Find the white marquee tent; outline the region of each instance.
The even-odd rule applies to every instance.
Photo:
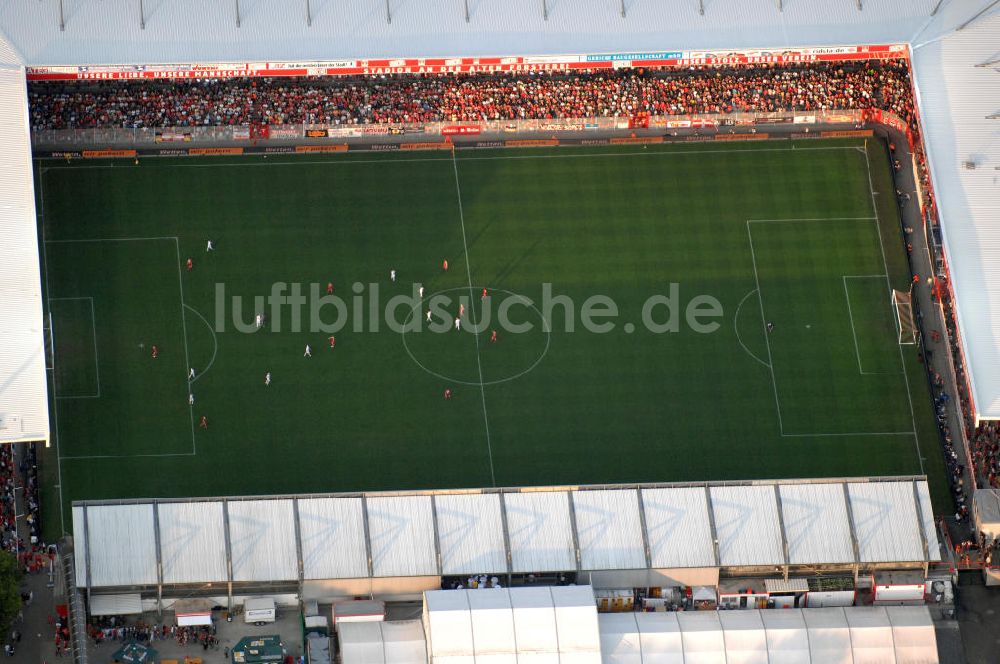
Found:
[[[598,616],[601,636],[602,662],[608,664],[937,664],[938,656],[933,623],[926,607],[847,607],[843,608],[687,612],[602,614]]]
[[[426,664],[427,658],[423,623],[419,620],[368,622],[338,622],[337,629],[340,647],[342,664]]]
[[[424,619],[430,664],[514,664],[527,661],[539,664],[547,663],[594,664],[601,662],[601,650],[596,605],[592,588],[588,586],[564,586],[560,587],[530,587],[506,589],[448,590],[426,592],[424,596]]]

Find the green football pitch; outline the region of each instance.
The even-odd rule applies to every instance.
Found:
[[[68,502],[83,499],[929,473],[938,506],[947,501],[926,381],[913,346],[899,346],[889,287],[908,289],[908,276],[884,144],[868,141],[565,148],[541,150],[287,156],[38,164],[37,177],[46,290],[52,325],[55,440],[44,456],[46,532],[68,529]],[[426,325],[427,301],[405,301],[420,283],[429,297],[450,297]],[[294,295],[299,288],[304,306],[269,309],[271,291]],[[330,282],[343,306],[317,303]],[[465,299],[464,329],[455,331],[451,322]],[[495,322],[505,305],[515,329]],[[258,331],[254,315],[269,314]]]

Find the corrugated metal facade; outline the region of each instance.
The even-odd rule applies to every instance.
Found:
[[[235,501],[228,504],[233,573],[233,581],[269,581],[292,580],[297,579],[297,558],[292,500],[252,500],[248,501]]]
[[[781,485],[779,489],[790,562],[796,564],[849,563],[854,561],[847,510],[847,503],[842,484],[805,484],[801,485]]]
[[[222,504],[210,502],[191,503],[167,503],[157,506],[159,522],[164,583],[204,583],[226,579],[225,529]]]
[[[224,514],[227,510],[234,582],[297,581],[300,558],[305,581],[368,579],[370,552],[373,577],[418,577],[474,574],[505,575],[509,559],[514,573],[666,569],[674,572],[748,566],[785,566],[784,539],[788,539],[789,565],[853,564],[854,541],[847,518],[844,486],[848,488],[861,563],[892,563],[941,559],[938,542],[928,510],[920,520],[917,505],[929,502],[925,481],[904,478],[866,482],[800,481],[738,485],[671,486],[468,492],[285,497],[269,499],[156,500],[165,584],[226,582]],[[93,587],[156,583],[156,540],[153,500],[130,503],[90,503],[73,507],[77,584],[87,586],[87,551],[101,549],[99,556],[90,562]],[[722,562],[716,564],[712,537],[714,523]],[[650,561],[645,556],[645,541],[649,541]],[[927,540],[929,556],[924,556],[923,539]]]
[[[637,492],[617,490],[578,491],[574,495],[574,506],[582,568],[588,570],[621,569],[643,569],[647,567],[645,556]]]
[[[712,487],[711,493],[721,565],[728,566],[784,564],[784,553],[774,486],[735,486],[731,487]]]
[[[424,576],[438,574],[434,537],[434,525],[430,495],[372,498],[367,501],[372,560],[375,577]]]
[[[506,548],[504,541],[501,508],[501,497],[496,494],[458,494],[435,496],[436,510],[443,573],[458,575],[507,572]]]
[[[912,483],[856,483],[848,485],[861,562],[874,562],[916,560],[923,559],[920,523],[917,516]]]
[[[575,549],[570,518],[568,497],[565,492],[533,492],[504,495],[507,516],[512,560],[514,572],[528,573],[543,570],[564,570],[576,568]]]
[[[0,193],[0,379],[0,443],[16,441],[49,441],[48,394],[44,346],[43,311],[26,92],[25,75],[14,51],[4,43],[0,34],[0,168],[3,174],[3,187]]]
[[[712,567],[716,564],[705,488],[642,489],[642,497],[653,568]]]
[[[298,503],[304,572],[305,579],[363,578],[368,576],[367,553],[364,532],[364,520],[362,500],[358,498],[346,498],[340,499],[302,499]]]

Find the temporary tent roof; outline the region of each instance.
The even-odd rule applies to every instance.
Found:
[[[766,664],[839,664],[877,662],[887,664],[935,664],[938,660],[933,622],[927,607],[892,607],[886,608],[848,607],[847,608],[755,610],[706,612],[599,614],[602,651],[605,664],[659,664],[717,662],[721,664],[761,663]]]
[[[341,623],[337,628],[341,653],[342,664],[426,664],[427,658],[423,624],[418,620],[364,623]]]
[[[587,488],[551,488],[326,496],[77,503],[73,509],[77,583],[84,588],[157,584],[157,559],[163,560],[163,584],[227,582],[227,527],[234,582],[296,581],[300,566],[306,579],[366,579],[370,577],[432,577],[451,574],[506,574],[509,566],[514,573],[754,566],[853,564],[855,547],[861,564],[939,560],[940,552],[925,479],[908,477],[893,479],[725,483]]]
[[[590,586],[565,586],[567,587],[429,591],[425,593],[424,618],[431,663],[478,662],[513,662],[536,658],[545,661],[554,657],[563,662],[600,663],[600,642],[595,599]]]

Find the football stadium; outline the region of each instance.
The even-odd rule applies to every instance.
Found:
[[[989,0],[852,1],[777,0],[631,1],[416,2],[44,0],[0,8],[0,289],[0,512],[11,602],[0,604],[5,653],[38,663],[67,653],[78,662],[505,662],[987,662],[996,647],[984,622],[1000,572],[993,555],[1000,532],[1000,288],[996,137],[1000,94],[1000,4]]]

